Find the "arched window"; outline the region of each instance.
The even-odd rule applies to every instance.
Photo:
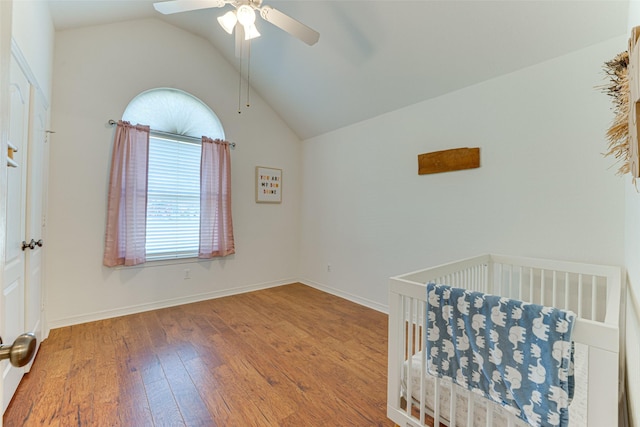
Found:
[[[210,108],[196,97],[183,91],[171,88],[157,88],[143,92],[135,97],[129,104],[125,110],[122,119],[133,124],[138,123],[148,125],[154,130],[173,134],[198,138],[204,135],[214,139],[225,139],[224,131],[218,118]]]
[[[215,139],[224,139],[224,131],[218,118],[209,107],[197,98],[180,90],[169,88],[158,88],[143,92],[134,98],[125,109],[122,119],[133,124],[139,123],[150,126],[151,130],[149,138],[146,233],[146,257],[148,261],[167,259],[197,257],[199,245],[200,198],[200,171],[201,137],[206,136]]]

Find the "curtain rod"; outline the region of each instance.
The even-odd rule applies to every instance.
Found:
[[[190,136],[176,134],[157,130],[151,129],[150,128],[150,132],[161,136],[165,136],[174,138],[183,139],[189,141],[197,142],[201,142],[201,138]],[[111,126],[117,125],[117,121],[111,119],[107,122]],[[234,150],[236,146],[236,142],[229,142],[230,147]]]

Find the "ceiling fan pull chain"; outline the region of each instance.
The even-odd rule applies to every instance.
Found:
[[[248,45],[248,51],[247,72],[247,96],[246,107],[250,107],[250,73],[251,53],[251,40],[249,40]]]
[[[241,98],[242,78],[242,45],[244,44],[240,44],[240,55],[239,62],[240,60],[239,73],[239,79],[238,98],[238,114],[241,114]]]

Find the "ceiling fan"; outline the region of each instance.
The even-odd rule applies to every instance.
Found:
[[[269,6],[262,6],[262,0],[171,0],[154,3],[154,9],[163,14],[169,14],[209,8],[221,8],[228,4],[234,6],[235,10],[230,10],[218,18],[220,25],[231,35],[236,30],[236,41],[243,40],[249,40],[261,36],[255,25],[255,16],[257,10],[263,19],[299,39],[309,45],[314,45],[319,39],[319,33],[280,11]]]

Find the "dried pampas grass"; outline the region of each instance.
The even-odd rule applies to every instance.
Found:
[[[604,156],[612,156],[618,161],[622,163],[617,172],[619,176],[630,172],[630,147],[628,122],[629,108],[629,84],[627,71],[629,62],[629,55],[627,51],[624,51],[611,60],[605,63],[604,70],[611,83],[601,86],[602,91],[613,98],[613,109],[615,116],[612,124],[606,134],[608,142],[608,149]]]

